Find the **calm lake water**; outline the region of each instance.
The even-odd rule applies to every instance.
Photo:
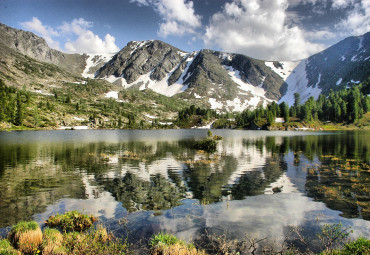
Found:
[[[219,234],[227,232],[230,237],[238,238],[246,233],[252,237],[279,240],[290,233],[290,227],[295,226],[303,228],[306,235],[314,234],[323,224],[340,222],[353,229],[352,238],[360,236],[370,237],[370,131],[332,132],[287,132],[212,130],[214,134],[222,136],[217,152],[211,155],[192,149],[192,142],[207,137],[207,130],[77,130],[73,131],[40,131],[0,132],[0,233],[5,233],[5,228],[23,220],[35,220],[41,225],[51,215],[72,210],[95,214],[111,230],[118,235],[129,235],[129,240],[147,239],[154,233],[162,231],[169,232],[188,240],[195,239],[206,231]]]

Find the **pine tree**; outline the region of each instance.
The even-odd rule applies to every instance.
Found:
[[[284,119],[285,122],[288,122],[289,120],[289,107],[287,103],[283,102],[279,105],[281,113],[281,114]]]
[[[24,112],[23,105],[20,93],[18,91],[17,96],[16,105],[16,109],[14,121],[14,124],[18,126],[21,126],[23,121],[24,116]]]

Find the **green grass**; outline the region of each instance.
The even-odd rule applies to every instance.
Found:
[[[23,221],[21,222],[20,222],[14,226],[13,227],[11,231],[11,233],[14,232],[19,232],[23,233],[27,231],[33,230],[37,230],[39,227],[39,225],[34,221],[27,222]]]
[[[76,211],[70,211],[62,215],[58,214],[55,216],[50,216],[48,220],[47,220],[45,224],[49,227],[55,227],[59,228],[64,231],[77,231],[81,232],[84,231],[92,226],[95,221],[96,223],[97,219],[92,215],[82,214]]]
[[[344,245],[341,249],[340,249],[322,252],[321,255],[366,255],[370,254],[370,240],[361,237],[356,240],[345,244]]]
[[[175,236],[170,234],[164,233],[159,233],[155,235],[154,235],[150,241],[150,246],[153,247],[160,245],[170,246],[172,245],[179,244],[183,245],[186,243]]]
[[[17,255],[18,253],[12,246],[9,240],[7,239],[1,239],[0,242],[0,255]]]

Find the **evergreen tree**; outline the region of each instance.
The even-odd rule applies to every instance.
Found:
[[[18,126],[21,126],[23,121],[24,116],[24,112],[23,105],[20,93],[18,91],[17,96],[16,105],[16,109],[14,121],[13,125],[14,124]]]
[[[279,106],[281,114],[281,115],[284,119],[285,122],[288,122],[289,120],[289,107],[287,103],[283,102],[279,105]]]

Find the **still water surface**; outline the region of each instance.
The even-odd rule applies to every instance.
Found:
[[[307,235],[314,233],[324,224],[341,222],[354,230],[352,237],[363,236],[370,238],[370,131],[334,132],[282,132],[213,130],[213,133],[224,137],[219,143],[217,152],[211,155],[192,149],[192,142],[207,137],[207,130],[82,130],[78,131],[42,131],[0,132],[0,228],[4,234],[5,228],[23,220],[36,220],[40,225],[51,215],[73,210],[94,214],[117,235],[128,235],[131,241],[148,238],[154,233],[161,231],[169,232],[185,239],[195,239],[206,231],[219,234],[227,232],[231,237],[237,238],[246,234],[256,238],[280,239],[288,234],[291,226],[302,227]]]

